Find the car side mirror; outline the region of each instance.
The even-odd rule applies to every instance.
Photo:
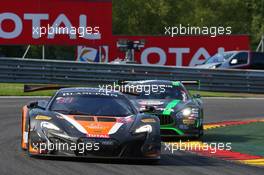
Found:
[[[31,103],[27,104],[27,106],[29,109],[36,108],[38,106],[38,102],[36,101],[32,101],[34,102],[29,102]]]
[[[45,108],[41,106],[40,106],[38,101],[34,101],[32,102],[31,102],[28,104],[27,105],[28,108],[31,109],[36,108],[43,109],[44,111]]]
[[[145,109],[139,111],[142,113],[151,113],[155,112],[155,107],[153,106],[146,106]]]
[[[195,99],[199,98],[197,99],[201,98],[201,95],[199,94],[195,94],[194,93],[193,98],[197,98]]]

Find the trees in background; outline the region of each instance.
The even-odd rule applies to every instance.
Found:
[[[164,26],[177,26],[180,24],[187,26],[188,24],[191,26],[209,26],[207,27],[217,26],[232,27],[232,34],[246,34],[250,35],[253,49],[255,48],[262,34],[264,34],[264,0],[214,0],[210,1],[204,0],[121,0],[123,1],[113,0],[113,28],[114,34],[143,35],[149,35],[153,34],[158,35],[164,35]]]
[[[75,60],[75,55],[77,48],[77,46],[62,46],[48,45],[50,46],[45,46],[45,59],[49,59],[66,60]],[[0,46],[0,57],[11,57],[22,58],[27,48],[27,46],[25,45],[19,45],[15,46],[10,45],[6,46]],[[40,45],[31,45],[31,46],[26,56],[26,58],[36,58],[41,59],[42,57],[42,46]]]

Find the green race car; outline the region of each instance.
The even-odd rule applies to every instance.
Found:
[[[145,80],[143,81],[129,81],[125,83],[125,86],[133,88],[133,93],[127,93],[131,101],[137,106],[139,111],[151,113],[159,117],[160,121],[161,137],[185,137],[200,138],[203,134],[203,111],[202,102],[199,95],[191,96],[187,90],[182,82],[178,81],[156,80]]]

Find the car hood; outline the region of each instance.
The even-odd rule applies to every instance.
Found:
[[[121,130],[123,131],[125,130],[129,131],[135,120],[135,115],[123,117],[102,116],[98,116],[76,115],[69,115],[58,113],[53,113],[52,111],[54,118],[53,116],[52,123],[54,124],[67,133],[68,135],[77,137],[86,136],[92,138],[110,138],[111,135],[115,135],[117,133]]]

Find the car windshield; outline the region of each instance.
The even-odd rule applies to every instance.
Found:
[[[135,112],[128,100],[121,96],[113,97],[114,96],[109,96],[87,95],[82,95],[64,96],[58,95],[54,100],[50,108],[50,110],[58,112],[65,114],[70,114],[75,115],[73,114],[82,115],[107,116],[125,117],[131,115],[135,114]]]
[[[236,53],[229,53],[225,52],[220,54],[218,53],[208,59],[204,64],[220,63],[222,63],[229,59],[229,58],[235,54]]]
[[[139,94],[140,95],[135,97],[138,99],[177,99],[182,100],[184,101],[188,99],[188,96],[185,90],[181,87],[177,87],[171,86],[173,87],[165,87],[164,90],[158,92],[154,92],[148,93],[150,92],[145,91]]]

